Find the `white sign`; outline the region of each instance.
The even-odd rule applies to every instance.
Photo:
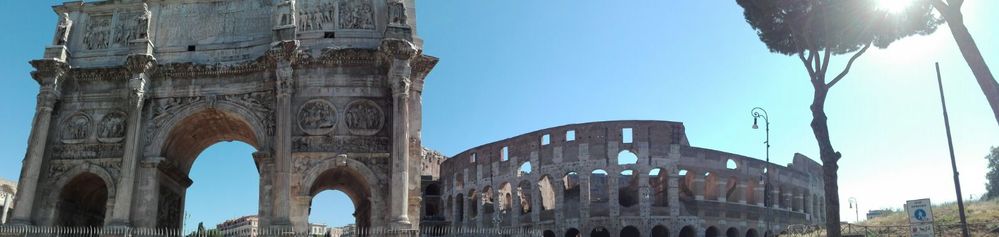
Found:
[[[910,200],[906,202],[905,208],[909,218],[911,232],[913,237],[934,237],[932,208],[930,199],[920,199],[918,200]]]

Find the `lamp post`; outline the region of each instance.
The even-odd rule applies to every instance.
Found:
[[[771,172],[769,157],[769,150],[770,146],[769,141],[769,123],[767,111],[760,107],[756,107],[751,110],[751,115],[753,116],[754,120],[752,127],[754,129],[758,129],[758,119],[761,118],[764,120],[765,132],[766,135],[764,143],[766,148],[766,156],[765,154],[766,162],[765,172],[764,195],[763,194],[764,201],[764,206],[766,209],[765,219],[767,222],[767,227],[766,232],[769,233],[772,227],[770,222],[771,218],[770,197],[770,170]]]
[[[855,222],[859,224],[860,220],[859,219],[859,205],[856,198],[852,197],[851,196],[848,200],[849,202],[850,208],[855,209]]]

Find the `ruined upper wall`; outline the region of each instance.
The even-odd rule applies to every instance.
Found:
[[[319,54],[323,48],[377,48],[383,38],[399,38],[411,41],[419,48],[423,45],[415,33],[415,13],[413,0],[144,0],[110,0],[97,2],[69,2],[53,7],[60,19],[57,23],[52,45],[65,45],[70,64],[75,67],[103,67],[120,65],[127,55],[151,52],[160,63],[228,64],[249,61],[261,56],[270,48],[272,43],[281,40],[298,40],[308,53]],[[290,29],[290,33],[278,33],[283,29]]]

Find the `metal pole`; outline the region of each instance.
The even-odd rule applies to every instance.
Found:
[[[957,201],[959,209],[959,214],[961,223],[962,237],[969,237],[969,233],[967,225],[964,206],[961,193],[961,188],[959,178],[959,173],[957,169],[956,162],[949,123],[949,119],[945,102],[939,63],[935,63],[935,64],[939,88],[944,120],[949,149],[950,156],[952,167],[953,176],[956,192]]]
[[[769,150],[770,146],[769,141],[769,123],[767,111],[760,107],[756,107],[751,110],[751,113],[754,118],[753,128],[756,129],[757,127],[756,119],[762,117],[765,122],[765,142],[766,151],[765,155],[766,163],[766,167],[764,189],[764,207],[766,208],[765,217],[767,224],[766,232],[764,233],[765,237],[770,231],[772,227],[771,219],[772,217],[770,202],[771,201],[770,194],[770,172],[772,172],[772,167],[769,160]]]

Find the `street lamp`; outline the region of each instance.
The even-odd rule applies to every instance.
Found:
[[[770,146],[769,141],[769,123],[767,111],[760,107],[756,107],[751,110],[751,114],[754,118],[752,128],[755,129],[759,129],[758,121],[761,117],[764,121],[765,131],[766,136],[764,142],[766,149],[766,167],[763,168],[767,171],[763,174],[765,175],[764,192],[764,205],[766,209],[766,213],[765,218],[767,222],[767,231],[769,234],[771,228],[770,217],[771,217],[770,198],[770,172],[771,170],[769,158],[769,150]]]
[[[856,198],[852,197],[851,196],[848,200],[849,202],[850,208],[855,209],[855,222],[859,224],[860,220],[859,219],[859,205]]]

